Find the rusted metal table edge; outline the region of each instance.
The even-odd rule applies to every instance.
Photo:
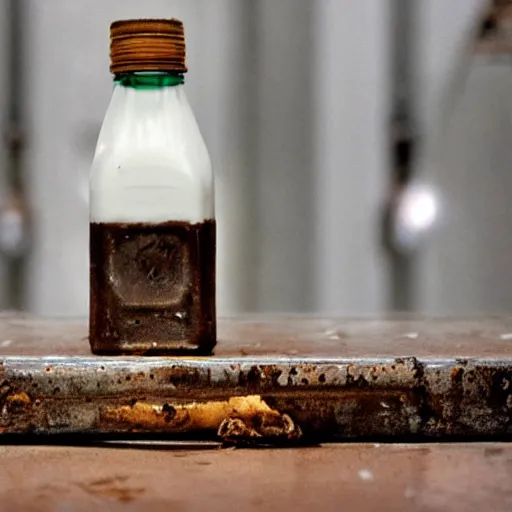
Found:
[[[512,359],[469,358],[437,359],[408,357],[400,358],[284,357],[169,358],[66,356],[28,357],[7,356],[0,359],[0,430],[4,433],[156,433],[214,438],[226,421],[241,421],[250,426],[284,418],[288,431],[323,440],[387,438],[406,439],[482,437],[492,439],[503,439],[512,435]],[[270,431],[281,435],[273,426]]]

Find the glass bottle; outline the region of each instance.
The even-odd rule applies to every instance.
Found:
[[[215,268],[216,234],[213,177],[210,158],[185,92],[184,75],[186,71],[183,25],[179,20],[124,20],[111,24],[111,70],[114,75],[114,91],[100,132],[90,177],[90,344],[93,352],[100,354],[148,354],[211,353],[216,341],[215,297]]]

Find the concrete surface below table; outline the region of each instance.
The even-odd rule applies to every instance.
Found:
[[[0,502],[2,510],[47,511],[59,510],[88,511],[92,510],[125,511],[215,511],[238,510],[249,512],[258,510],[273,511],[340,511],[344,510],[371,511],[452,511],[457,512],[512,511],[512,444],[427,444],[411,445],[333,444],[315,448],[242,450],[166,448],[156,444],[152,450],[110,447],[22,446],[0,446]]]

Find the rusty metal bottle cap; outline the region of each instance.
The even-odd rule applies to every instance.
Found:
[[[110,27],[110,69],[113,74],[118,73],[140,71],[170,71],[182,73],[187,72],[186,61],[186,49],[183,24],[179,19],[132,19],[130,20],[121,20],[113,22]]]

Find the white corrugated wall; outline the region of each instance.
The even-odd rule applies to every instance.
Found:
[[[217,175],[217,207],[219,227],[218,301],[220,314],[249,310],[270,311],[316,311],[346,314],[373,314],[385,311],[388,293],[387,262],[379,241],[380,215],[388,184],[388,127],[390,111],[390,0],[216,0],[148,0],[144,3],[134,0],[44,0],[23,0],[26,15],[25,80],[20,86],[25,102],[27,143],[25,159],[35,223],[33,244],[26,281],[27,309],[42,314],[85,315],[88,306],[87,175],[95,140],[112,89],[108,69],[108,24],[115,18],[177,16],[185,22],[189,53],[188,93],[211,152]],[[496,160],[486,161],[490,143],[505,145],[509,120],[498,106],[509,90],[507,72],[493,71],[492,85],[478,68],[468,82],[483,91],[496,91],[486,110],[476,93],[465,92],[466,112],[454,114],[453,145],[429,148],[421,164],[449,196],[458,220],[446,223],[444,232],[424,248],[417,279],[422,309],[438,312],[497,308],[508,304],[508,281],[499,278],[506,270],[512,239],[505,226],[512,213],[507,201],[509,153],[490,147]],[[419,99],[422,129],[434,133],[439,99],[481,0],[426,0],[421,3]],[[477,211],[467,201],[473,196],[485,204]],[[482,120],[481,131],[470,125],[472,120]],[[503,226],[489,234],[498,219]],[[493,130],[502,130],[499,142]]]

